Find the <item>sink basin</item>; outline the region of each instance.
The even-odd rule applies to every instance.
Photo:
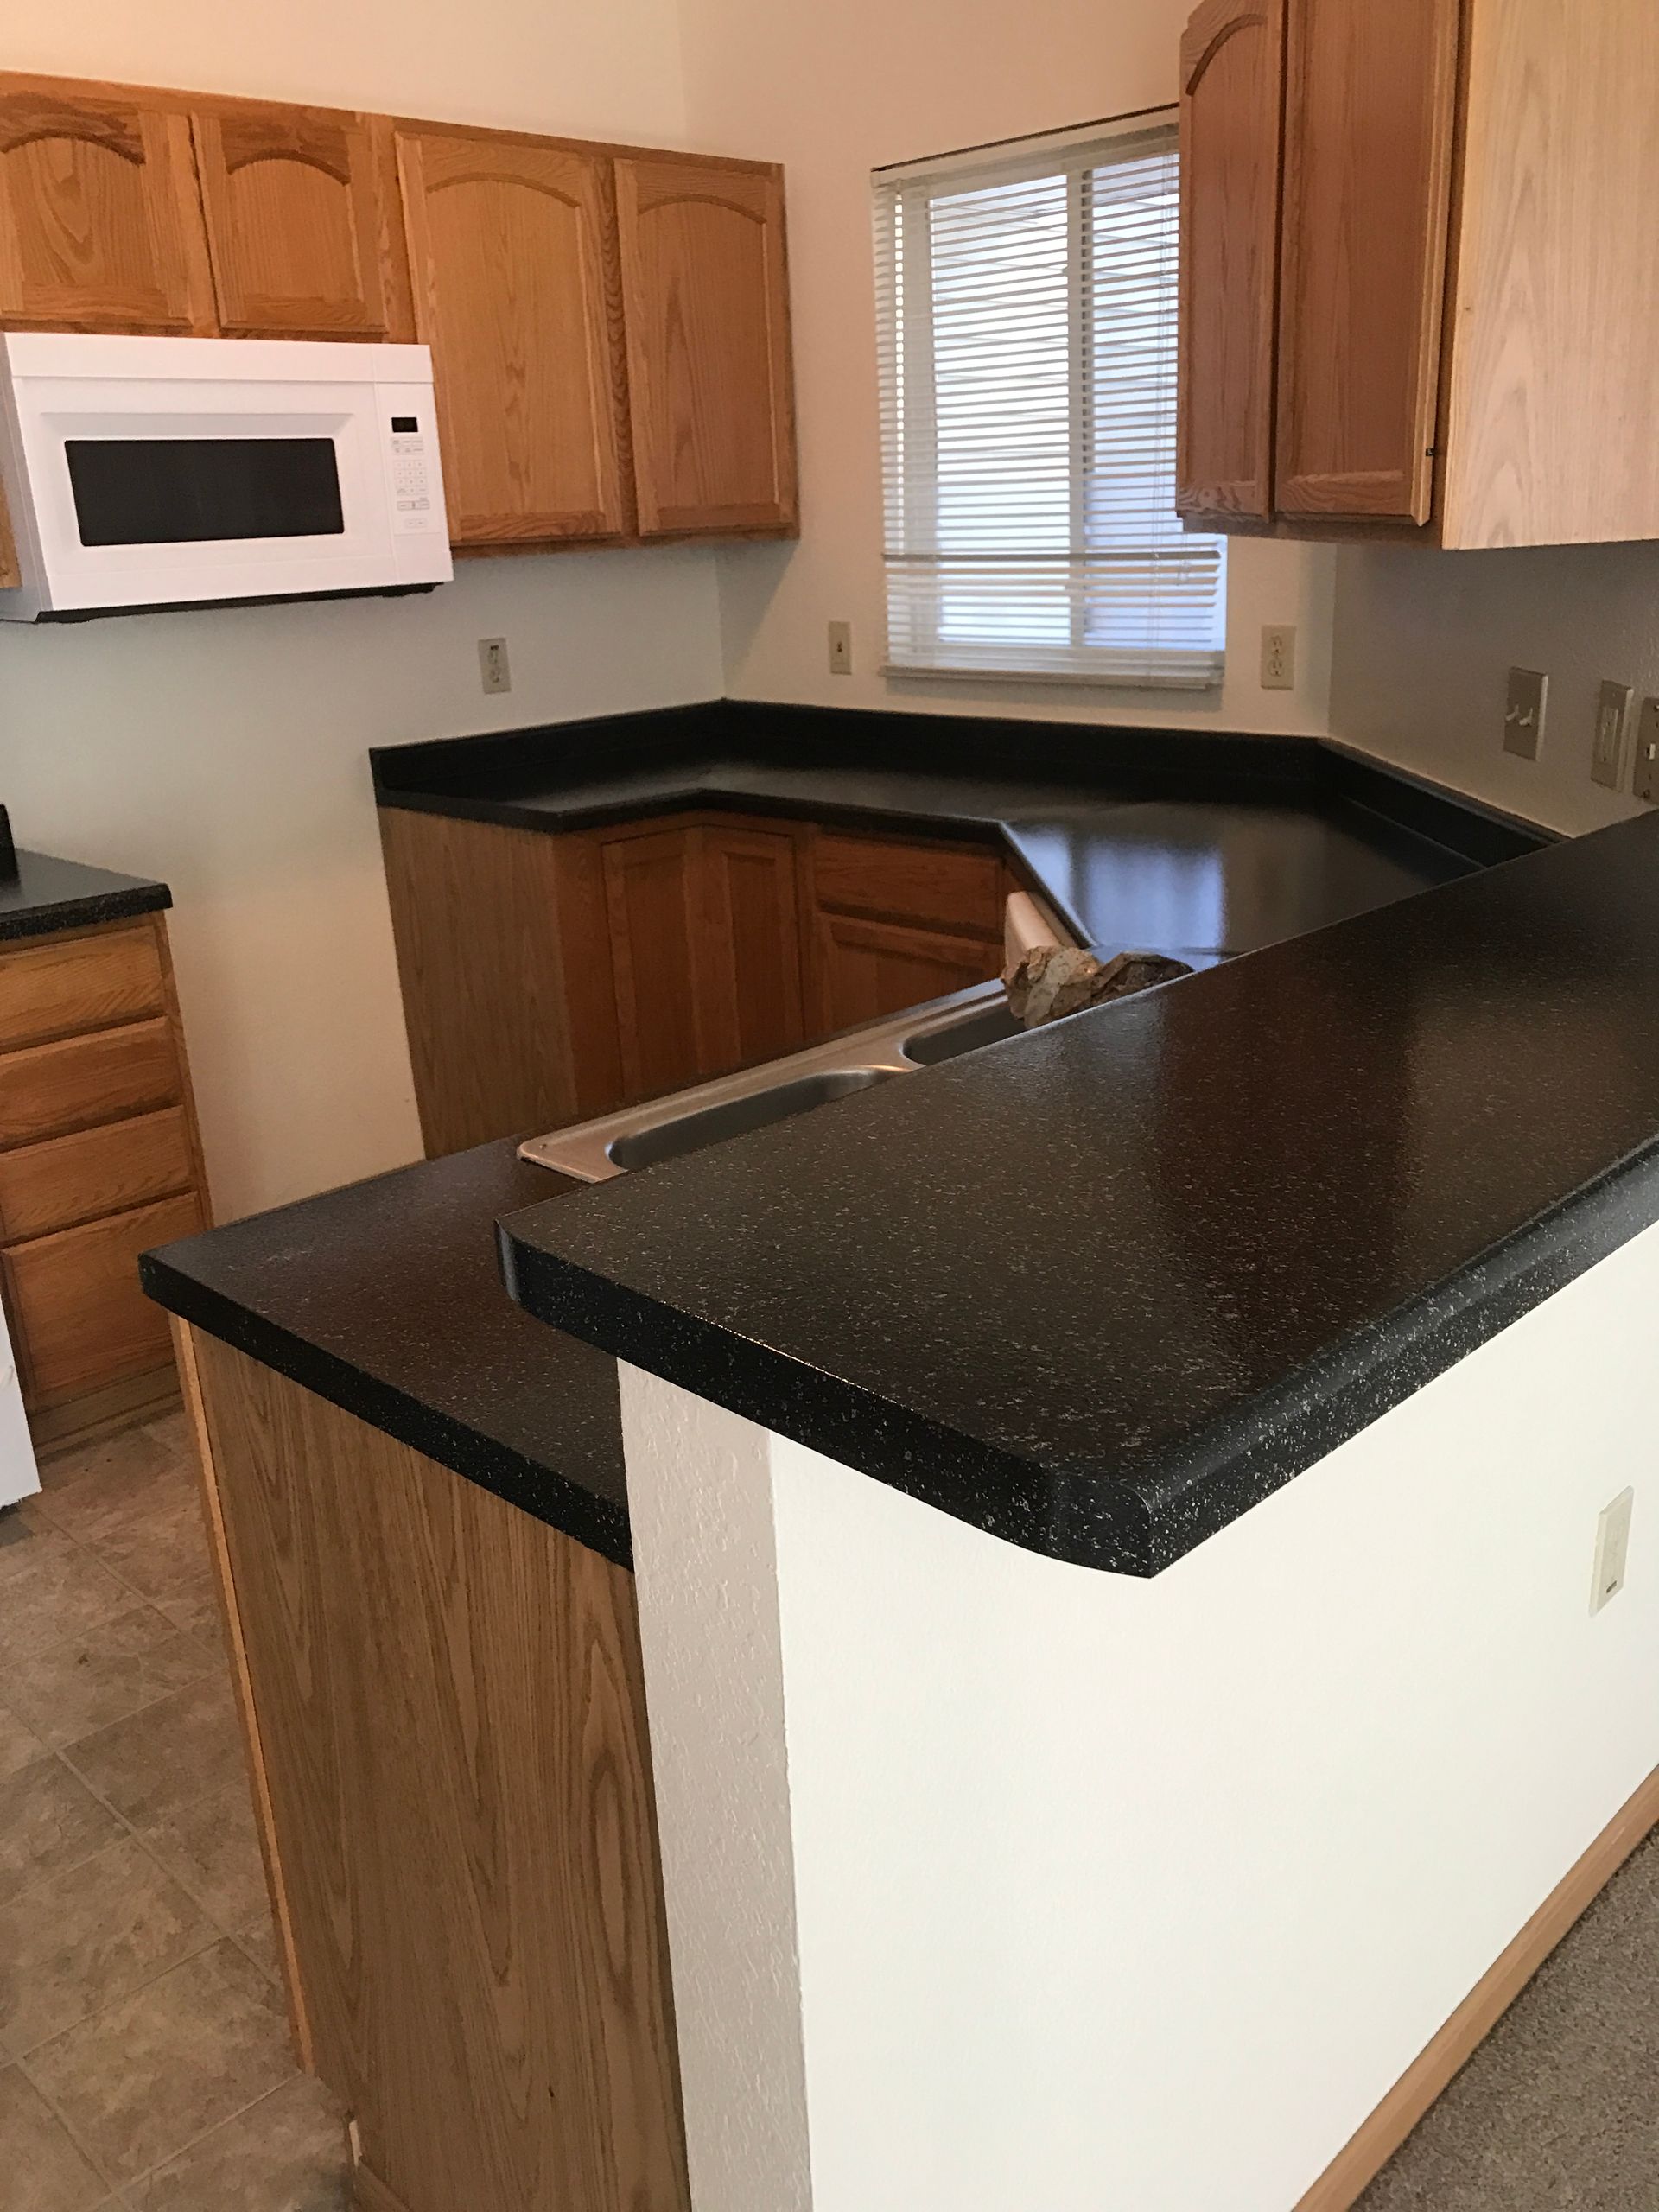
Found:
[[[850,1067],[810,1074],[669,1119],[613,1139],[606,1149],[613,1166],[627,1173],[645,1168],[791,1118],[839,1098],[861,1092],[892,1078],[899,1071],[892,1068]]]
[[[918,1066],[931,1066],[1025,1033],[1005,1003],[1000,1001],[975,1010],[948,1024],[934,1026],[904,1038],[899,1047],[904,1056]]]

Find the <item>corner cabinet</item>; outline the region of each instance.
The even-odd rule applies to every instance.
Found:
[[[1659,537],[1659,454],[1641,428],[1651,406],[1656,228],[1647,183],[1649,119],[1659,105],[1659,52],[1647,8],[1612,0],[1572,19],[1549,0],[1207,0],[1191,19],[1181,50],[1182,259],[1178,507],[1193,527],[1307,537],[1382,537],[1465,548]]]
[[[779,172],[690,161],[626,159],[616,163],[639,516],[641,536],[789,531],[796,522],[795,463],[782,180]]]
[[[277,339],[420,340],[432,346],[452,543],[477,553],[666,538],[791,535],[798,515],[782,174],[775,166],[319,108],[0,73],[0,327]]]

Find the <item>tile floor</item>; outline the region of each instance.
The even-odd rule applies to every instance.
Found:
[[[41,1497],[0,1516],[0,2202],[11,2212],[338,2212],[348,2203],[341,2122],[319,2084],[296,2072],[289,2036],[240,1745],[182,1419],[175,1414],[46,1463]]]

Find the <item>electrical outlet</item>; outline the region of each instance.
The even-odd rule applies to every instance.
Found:
[[[512,682],[506,641],[501,638],[480,639],[478,650],[483,692],[486,694],[503,694],[512,691]]]
[[[1649,804],[1659,804],[1659,698],[1649,697],[1643,701],[1637,732],[1633,783],[1634,796]]]
[[[1295,688],[1296,628],[1293,626],[1263,626],[1262,636],[1261,686],[1264,689],[1290,690]]]
[[[1599,1612],[1624,1586],[1634,1499],[1633,1489],[1628,1487],[1602,1510],[1598,1525],[1591,1606],[1592,1614]]]
[[[1536,761],[1541,748],[1548,702],[1548,677],[1545,673],[1516,667],[1510,671],[1503,742],[1504,750],[1516,756]]]
[[[830,672],[833,675],[849,676],[853,673],[852,626],[848,621],[831,621],[828,626]]]
[[[1610,789],[1619,790],[1623,780],[1629,712],[1633,694],[1630,686],[1605,680],[1599,688],[1591,772],[1593,782]]]

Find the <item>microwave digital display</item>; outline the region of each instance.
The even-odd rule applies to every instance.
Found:
[[[334,442],[330,437],[184,438],[68,439],[65,449],[82,546],[104,547],[342,535],[345,528]]]

